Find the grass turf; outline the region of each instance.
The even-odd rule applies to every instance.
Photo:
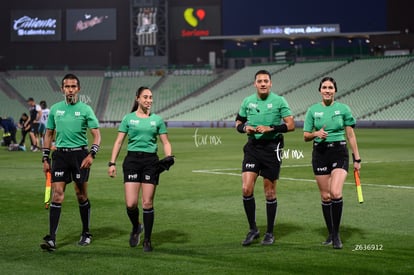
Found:
[[[412,129],[356,129],[362,161],[361,180],[365,203],[358,204],[353,177],[349,175],[344,188],[344,208],[341,230],[344,247],[341,251],[320,245],[327,235],[322,216],[319,195],[310,167],[311,143],[303,142],[301,129],[285,135],[285,157],[278,187],[278,212],[275,229],[275,245],[263,247],[258,242],[248,247],[242,247],[241,242],[248,230],[247,223],[242,205],[240,168],[245,137],[232,129],[202,128],[170,129],[169,135],[177,161],[171,170],[162,174],[155,200],[155,221],[152,240],[154,248],[153,253],[143,253],[142,247],[130,248],[128,242],[131,227],[125,212],[121,164],[126,148],[126,143],[118,160],[118,175],[114,180],[107,176],[107,164],[116,134],[116,129],[102,129],[102,145],[91,171],[89,193],[92,207],[91,230],[93,241],[89,247],[77,247],[81,226],[78,209],[72,184],[67,187],[57,239],[57,251],[50,253],[41,251],[39,244],[48,230],[48,212],[43,208],[44,176],[41,170],[41,153],[0,151],[1,178],[0,183],[0,273],[8,274],[217,274],[414,274],[414,223],[413,214],[414,177],[412,171],[414,160],[414,133]],[[256,187],[257,221],[261,232],[265,233],[266,223],[263,189],[260,178]]]

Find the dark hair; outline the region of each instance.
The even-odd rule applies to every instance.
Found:
[[[63,88],[64,82],[64,80],[69,79],[73,79],[77,81],[77,84],[79,88],[80,86],[80,82],[77,76],[73,74],[66,74],[63,78],[61,84]]]
[[[140,86],[136,92],[136,97],[139,97],[144,90],[149,90],[151,89],[145,86],[141,86],[141,88]],[[138,108],[138,103],[136,99],[137,98],[135,98],[132,109],[131,108],[131,112],[135,112]]]
[[[40,101],[39,105],[40,105],[42,109],[46,109],[47,108],[47,104],[45,100],[41,100],[43,101]]]
[[[331,77],[328,76],[323,78],[322,79],[320,82],[318,90],[319,91],[321,90],[322,84],[323,82],[328,81],[332,82],[334,86],[336,92],[337,92],[337,88],[336,81]]]
[[[257,75],[262,74],[268,75],[269,77],[269,79],[271,79],[271,75],[269,71],[265,70],[258,70],[260,71],[256,72],[254,80],[255,79],[256,80]]]

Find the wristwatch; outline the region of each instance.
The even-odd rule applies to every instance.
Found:
[[[108,162],[108,167],[115,166],[116,166],[116,163],[114,162]]]
[[[355,159],[355,155],[353,153],[352,156],[353,162],[360,163],[361,163],[361,159]]]

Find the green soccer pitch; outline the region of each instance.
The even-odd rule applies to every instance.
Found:
[[[341,235],[344,246],[341,251],[320,245],[327,235],[322,215],[319,194],[310,165],[312,144],[303,142],[301,129],[285,134],[285,147],[283,164],[278,186],[278,210],[275,229],[275,243],[271,246],[262,246],[258,241],[247,248],[240,245],[248,230],[242,202],[240,173],[243,147],[247,137],[230,128],[169,128],[169,135],[176,161],[175,165],[161,176],[154,203],[155,221],[152,239],[154,252],[144,253],[141,246],[130,248],[128,242],[131,227],[125,211],[122,176],[122,162],[126,149],[126,141],[117,162],[118,174],[115,179],[107,177],[107,164],[116,135],[116,129],[102,129],[102,145],[91,170],[89,192],[92,207],[91,220],[92,245],[85,247],[77,246],[81,228],[78,208],[72,184],[67,187],[57,238],[57,251],[50,253],[41,251],[39,245],[48,230],[48,213],[43,204],[45,181],[39,152],[9,152],[3,147],[0,151],[1,176],[0,181],[0,274],[414,274],[414,175],[414,131],[410,129],[356,129],[362,162],[361,183],[365,202],[359,205],[352,173],[348,175],[344,188],[344,206]],[[257,223],[263,235],[266,226],[265,205],[262,182],[259,177],[255,191],[257,206]]]

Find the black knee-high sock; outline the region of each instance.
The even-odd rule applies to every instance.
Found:
[[[151,238],[152,231],[154,220],[154,209],[152,208],[148,209],[143,209],[143,213],[144,231],[145,239],[148,240],[152,239]]]
[[[60,217],[61,213],[61,203],[59,203],[51,202],[49,212],[49,233],[52,239],[55,240],[59,222]]]
[[[254,195],[253,195],[246,197],[247,196],[243,196],[243,201],[244,209],[246,214],[250,229],[252,230],[256,230],[257,229],[255,217],[255,213],[256,207]]]
[[[267,233],[269,233],[273,234],[274,226],[276,217],[277,209],[277,200],[276,198],[271,200],[266,200],[266,204],[267,222]]]
[[[82,223],[82,233],[89,232],[90,213],[90,206],[91,206],[89,201],[87,198],[87,200],[79,204],[80,215]]]
[[[321,202],[323,215],[328,231],[329,235],[331,235],[333,226],[332,223],[332,202],[330,201],[323,201]]]
[[[138,233],[139,219],[139,211],[138,207],[132,208],[128,208],[127,206],[127,214],[133,227],[132,232],[136,233],[137,231]]]
[[[332,215],[333,231],[334,235],[337,235],[339,233],[339,229],[341,220],[343,206],[343,202],[342,198],[338,198],[340,199],[332,199]]]

